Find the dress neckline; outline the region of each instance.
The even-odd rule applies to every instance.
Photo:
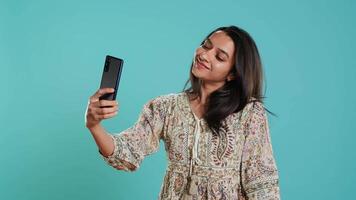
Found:
[[[185,92],[183,92],[185,97],[186,101],[187,104],[191,114],[193,115],[195,119],[199,121],[203,121],[204,119],[203,117],[199,118],[194,112],[191,106],[189,97],[187,93]]]

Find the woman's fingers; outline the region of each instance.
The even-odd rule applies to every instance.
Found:
[[[91,102],[89,106],[89,112],[92,117],[96,120],[98,120],[110,118],[115,116],[118,112],[118,107],[119,103],[117,101],[113,100],[101,100],[99,101]]]
[[[120,104],[117,101],[113,100],[98,100],[100,101],[91,102],[90,105],[95,108],[109,107],[113,106],[117,106]]]
[[[98,103],[99,107],[110,106],[114,106],[118,105],[118,102],[114,100],[102,100],[98,101]]]
[[[90,97],[90,102],[94,102],[99,101],[99,97],[107,93],[113,93],[115,91],[114,88],[102,88],[98,90],[94,95]]]
[[[115,91],[114,88],[103,88],[101,89],[100,89],[93,95],[89,98],[88,105],[86,111],[86,116],[85,118],[86,122],[86,126],[89,127],[93,126],[96,124],[100,123],[101,120],[113,117],[118,113],[118,102],[114,100],[100,100],[99,97],[107,93],[112,93]]]
[[[99,119],[107,119],[115,116],[118,112],[119,111],[115,111],[110,113],[105,114],[101,114],[97,115]]]
[[[104,107],[100,106],[100,103],[94,102],[96,103],[93,103],[97,105],[93,105],[92,109],[93,109],[96,114],[101,114],[99,115],[108,114],[114,112],[118,110],[118,104],[115,103],[113,106],[108,107]]]

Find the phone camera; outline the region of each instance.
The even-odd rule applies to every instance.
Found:
[[[104,68],[104,70],[106,73],[109,69],[109,65],[106,61]]]

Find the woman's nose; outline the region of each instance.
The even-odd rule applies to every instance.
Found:
[[[207,62],[206,55],[205,53],[200,53],[202,54],[198,55],[198,60],[202,62]]]
[[[210,50],[206,51],[205,51],[200,54],[199,59],[202,61],[209,62],[210,61],[209,57],[210,59],[209,51]]]

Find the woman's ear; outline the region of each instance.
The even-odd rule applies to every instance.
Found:
[[[235,79],[235,75],[234,77],[233,73],[231,73],[228,75],[226,80],[229,81],[234,80]]]

